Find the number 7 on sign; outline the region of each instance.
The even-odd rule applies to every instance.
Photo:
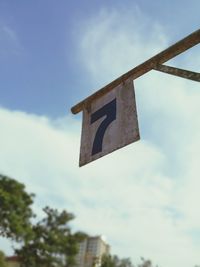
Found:
[[[115,120],[116,120],[116,97],[115,99],[108,103],[98,110],[91,114],[91,121],[90,123],[92,124],[101,118],[105,116],[106,116],[104,120],[102,121],[97,130],[96,133],[93,144],[92,149],[92,156],[102,151],[102,147],[104,135],[106,130],[111,123]]]

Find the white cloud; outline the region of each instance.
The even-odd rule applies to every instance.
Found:
[[[78,156],[79,140],[77,128],[77,123],[73,121],[70,117],[59,121],[52,121],[46,118],[20,112],[16,112],[0,109],[0,116],[1,125],[0,130],[1,135],[0,142],[1,149],[0,154],[0,171],[26,184],[28,191],[37,193],[35,209],[37,213],[41,216],[41,208],[46,205],[67,209],[74,212],[77,216],[77,220],[75,222],[76,228],[80,228],[92,234],[105,233],[109,240],[117,240],[122,234],[128,237],[129,235],[127,231],[130,226],[131,221],[134,221],[135,215],[139,214],[143,220],[148,209],[153,210],[159,209],[164,206],[168,205],[169,199],[168,192],[171,191],[172,183],[168,178],[162,175],[162,170],[165,159],[161,152],[155,147],[146,142],[137,143],[134,147],[130,146],[122,150],[99,160],[81,169],[78,168]],[[130,218],[129,227],[122,233],[122,228],[125,221],[123,216]],[[149,194],[154,197],[149,198]],[[146,162],[144,168],[143,162]]]
[[[111,10],[104,9],[95,17],[84,24],[85,27],[81,37],[81,43],[78,39],[77,43],[80,43],[80,47],[79,47],[81,55],[79,55],[89,73],[92,77],[94,85],[100,86],[99,81],[105,83],[129,70],[157,52],[167,44],[167,40],[159,24],[152,21],[143,15],[138,7],[131,7],[130,9],[124,8],[120,10],[111,9]]]
[[[20,112],[16,112],[0,109],[0,131],[1,135],[0,142],[0,171],[26,184],[29,191],[37,194],[35,210],[41,216],[41,208],[46,205],[62,208],[72,211],[78,216],[74,223],[77,229],[81,229],[93,234],[105,234],[113,248],[113,252],[123,256],[132,256],[135,261],[139,261],[139,255],[149,257],[162,264],[169,263],[172,267],[176,263],[189,262],[198,255],[190,237],[186,232],[191,227],[186,225],[186,220],[181,221],[176,218],[178,212],[182,213],[186,211],[185,207],[179,207],[177,203],[185,198],[180,194],[178,198],[175,193],[180,183],[165,174],[168,158],[157,145],[144,140],[120,150],[82,168],[78,169],[78,157],[80,129],[76,122],[70,117],[54,121],[46,118]],[[191,252],[187,261],[186,250]],[[179,256],[178,252],[183,252],[184,257]]]
[[[77,217],[74,223],[76,229],[81,229],[91,234],[105,234],[112,247],[112,252],[124,256],[129,256],[133,258],[134,262],[138,262],[140,256],[148,257],[161,266],[179,266],[186,267],[198,264],[200,243],[198,239],[194,239],[194,233],[198,228],[200,215],[198,209],[199,196],[198,191],[200,183],[198,179],[199,166],[198,162],[200,141],[199,134],[200,125],[198,120],[200,95],[197,84],[161,74],[152,72],[139,79],[135,82],[138,106],[139,120],[142,140],[78,169],[78,163],[80,124],[70,116],[56,120],[25,113],[0,108],[0,172],[11,176],[26,184],[28,190],[37,194],[35,210],[41,216],[41,207],[48,205],[74,212]],[[97,16],[84,24],[79,42],[80,46],[80,57],[93,82],[97,84],[111,80],[116,76],[138,64],[166,46],[169,42],[161,26],[150,21],[137,9],[120,12],[114,10],[108,13],[105,9]]]
[[[155,71],[147,74],[135,81],[139,120],[142,138],[145,142],[140,143],[139,148],[134,143],[130,155],[127,151],[124,160],[120,159],[121,165],[117,164],[116,173],[110,175],[116,177],[122,167],[124,173],[123,178],[123,183],[116,181],[114,185],[119,195],[119,201],[114,200],[119,212],[117,217],[113,223],[118,226],[119,231],[117,235],[113,233],[113,240],[120,240],[117,251],[133,257],[143,255],[148,256],[164,266],[191,266],[198,262],[199,238],[193,235],[198,232],[200,214],[198,210],[198,204],[200,197],[198,193],[200,184],[198,177],[199,169],[198,163],[200,138],[199,133],[200,127],[198,115],[200,111],[199,104],[200,99],[199,84],[156,72]],[[147,59],[167,46],[170,42],[166,35],[163,27],[143,16],[139,10],[130,8],[129,10],[104,10],[85,26],[80,44],[80,56],[93,82],[98,86],[108,82]],[[199,46],[173,60],[173,65],[198,71],[199,63]],[[108,232],[116,231],[111,226]],[[140,152],[143,157],[136,159]],[[112,155],[113,161],[116,161],[116,156]],[[152,147],[150,154],[147,148]],[[124,171],[128,165],[128,172]],[[124,220],[122,216],[123,212],[119,211],[124,211]],[[144,144],[144,151],[141,149]],[[124,153],[120,151],[120,156]]]

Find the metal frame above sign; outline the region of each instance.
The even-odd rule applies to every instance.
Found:
[[[154,56],[143,63],[132,69],[110,83],[93,94],[77,104],[71,108],[71,113],[76,114],[83,110],[83,108],[96,98],[97,98],[107,93],[120,84],[128,79],[130,79],[134,80],[139,77],[152,70],[157,68],[158,65],[162,64],[191,48],[200,43],[200,29],[197,30],[183,39]]]
[[[81,166],[86,164],[113,151],[139,139],[139,132],[137,118],[134,90],[131,86],[134,80],[139,77],[152,70],[156,70],[162,72],[191,80],[198,82],[200,82],[200,73],[164,65],[162,64],[191,48],[200,43],[200,28],[198,30],[189,35],[161,52],[139,65],[129,71],[102,88],[71,108],[72,113],[75,114],[83,110],[83,119],[81,145],[80,160],[79,165]],[[132,89],[127,92],[127,88],[132,88]],[[133,95],[131,96],[131,90],[133,90]]]

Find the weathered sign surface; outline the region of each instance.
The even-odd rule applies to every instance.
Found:
[[[200,29],[197,30],[166,49],[125,73],[71,108],[72,113],[76,114],[83,110],[83,119],[81,145],[80,160],[79,162],[80,166],[84,165],[132,142],[139,140],[139,134],[135,98],[132,81],[154,69],[170,74],[197,81],[200,82],[199,73],[184,70],[163,65],[164,63],[194,46],[200,43]]]
[[[104,95],[93,100],[90,105],[83,109],[83,118],[82,129],[81,144],[79,165],[82,166],[107,154],[115,150],[127,145],[140,139],[139,134],[136,106],[134,89],[132,80],[127,80],[127,81],[119,85],[111,91]]]

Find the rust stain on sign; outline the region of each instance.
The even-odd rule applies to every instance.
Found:
[[[83,109],[83,116],[82,129],[81,144],[79,165],[82,166],[107,154],[140,139],[139,134],[134,88],[132,80],[128,80],[121,84],[105,95],[96,99]]]

